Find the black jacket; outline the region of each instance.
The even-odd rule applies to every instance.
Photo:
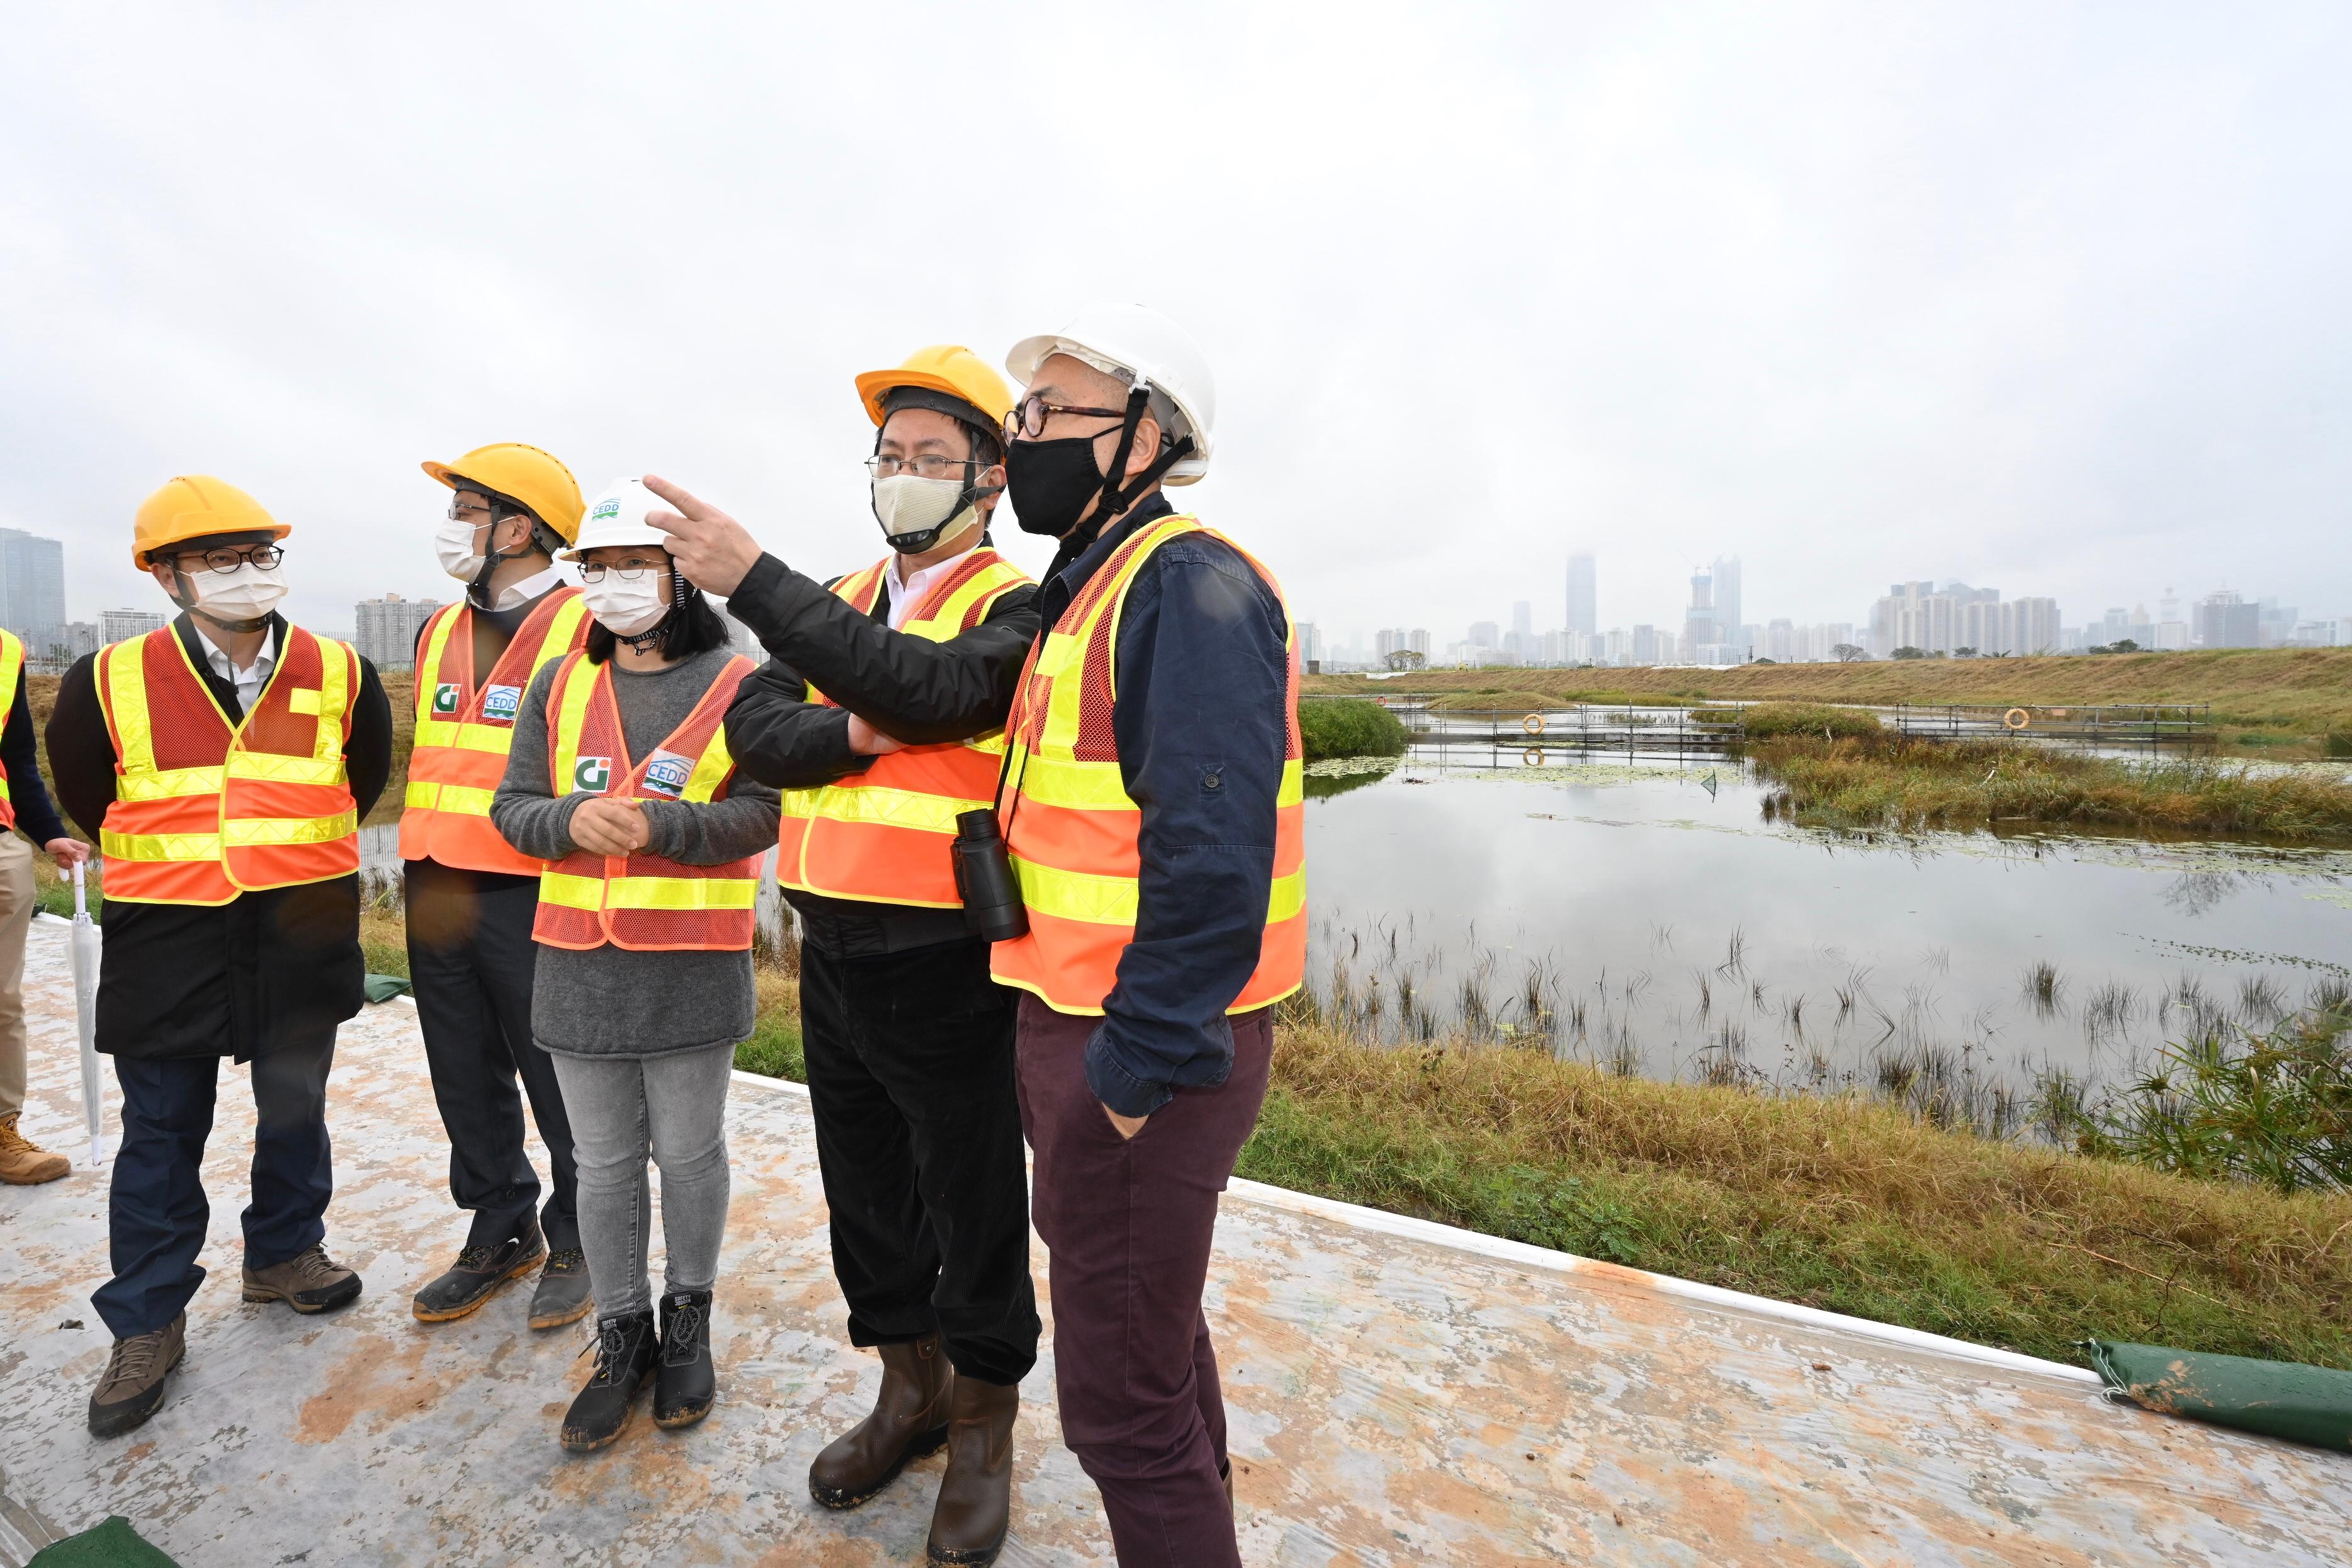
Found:
[[[359,894],[356,875],[283,889],[245,894],[220,906],[110,902],[104,909],[104,946],[95,1020],[99,1051],[147,1061],[229,1056],[241,1061],[289,1045],[316,1042],[362,1005],[363,967],[358,939]],[[93,657],[85,656],[64,676],[46,737],[59,804],[94,843],[114,799],[116,757],[97,695]],[[362,820],[383,792],[392,763],[392,720],[388,702],[373,666],[362,659],[345,759],[351,788]],[[244,716],[233,685],[213,674],[205,647],[184,612],[173,623],[196,670],[232,720]],[[286,622],[272,616],[271,645],[282,648]]]
[[[727,743],[740,768],[760,782],[785,789],[817,788],[870,766],[871,759],[850,752],[846,727],[853,712],[892,737],[916,745],[962,740],[1003,725],[1038,626],[1038,589],[1025,584],[999,596],[979,626],[942,643],[891,630],[887,580],[870,614],[861,614],[824,584],[763,555],[727,603],[730,612],[760,637],[772,660],[744,682],[726,718]],[[868,956],[968,937],[961,912],[819,897],[786,891],[808,937],[838,956]],[[812,682],[840,707],[806,703],[805,689]]]

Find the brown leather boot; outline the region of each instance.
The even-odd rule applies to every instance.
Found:
[[[919,1341],[877,1346],[884,1374],[873,1414],[823,1450],[812,1465],[809,1477],[812,1498],[823,1507],[837,1510],[854,1508],[871,1498],[898,1475],[910,1459],[934,1452],[948,1440],[953,1372],[942,1351],[940,1337],[936,1333]]]
[[[926,1548],[929,1563],[964,1568],[995,1563],[1009,1530],[1013,1433],[1019,1404],[1019,1386],[985,1383],[974,1378],[958,1377],[953,1385],[947,1466],[941,1482]]]
[[[58,1179],[68,1173],[69,1163],[66,1156],[44,1150],[26,1138],[18,1132],[18,1113],[12,1112],[0,1116],[0,1181],[12,1185],[39,1185]]]

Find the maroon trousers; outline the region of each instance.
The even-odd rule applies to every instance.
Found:
[[[1099,1019],[1057,1013],[1026,992],[1021,999],[1015,1043],[1022,1121],[1034,1156],[1032,1220],[1047,1246],[1058,1407],[1066,1442],[1101,1492],[1121,1568],[1239,1568],[1237,1544],[1223,1479],[1226,1427],[1214,1354],[1201,1303],[1219,1198],[1261,1109],[1270,1068],[1270,1010],[1234,1017],[1235,1058],[1227,1082],[1214,1088],[1180,1089],[1133,1139],[1123,1139],[1086,1082],[1084,1047]]]

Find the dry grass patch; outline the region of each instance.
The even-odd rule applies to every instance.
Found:
[[[2250,1186],[2199,1181],[2063,1152],[1935,1131],[1895,1110],[1858,1100],[1769,1095],[1624,1079],[1532,1053],[1465,1048],[1366,1049],[1319,1025],[1282,1029],[1267,1110],[1241,1165],[1244,1176],[1636,1267],[2071,1361],[2075,1342],[2094,1335],[2352,1367],[2352,1197],[2273,1194]]]

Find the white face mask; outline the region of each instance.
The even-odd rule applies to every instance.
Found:
[[[976,509],[969,505],[958,513],[956,504],[966,489],[960,480],[925,478],[916,475],[899,474],[872,481],[872,508],[884,535],[892,542],[949,524],[930,541],[933,546],[967,527]]]
[[[651,571],[635,581],[624,579],[616,572],[608,570],[599,581],[583,583],[583,595],[588,610],[598,622],[617,636],[625,637],[643,633],[659,622],[670,607],[660,600],[659,588],[660,576]]]
[[[484,555],[476,551],[475,545],[481,530],[479,524],[445,517],[436,535],[436,547],[440,564],[449,577],[469,584],[480,571],[485,560]]]
[[[190,575],[195,607],[223,623],[257,621],[267,617],[289,591],[279,567],[260,568],[247,560],[229,572],[205,570]]]

